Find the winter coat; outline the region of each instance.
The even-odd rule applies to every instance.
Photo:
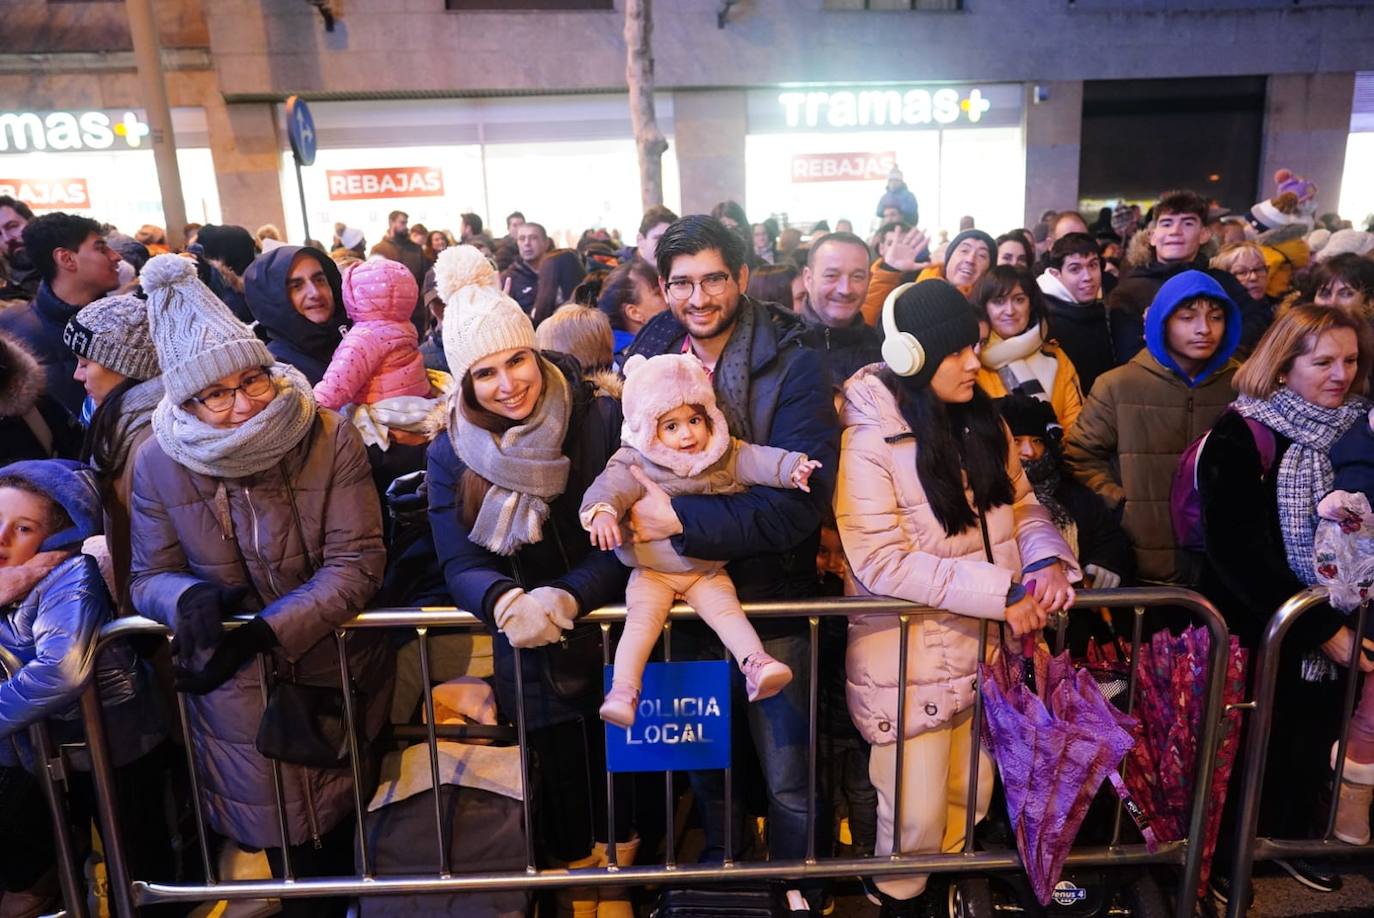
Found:
[[[322,379],[349,323],[344,306],[340,273],[334,262],[316,249],[283,244],[265,253],[252,262],[244,276],[244,288],[248,306],[267,338],[269,351],[279,360],[297,367],[313,386]],[[296,311],[286,290],[286,284],[291,265],[297,254],[305,252],[318,260],[333,292],[334,312],[326,323],[317,325]]]
[[[868,290],[861,310],[865,323],[877,329],[880,343],[882,339],[881,324],[881,312],[883,304],[891,291],[901,284],[916,280],[916,272],[902,272],[892,268],[879,258],[870,266],[870,280]]]
[[[45,378],[37,360],[20,340],[0,332],[0,466],[24,459],[77,458],[81,449],[83,433],[73,416],[44,392]]]
[[[1181,453],[1208,429],[1235,396],[1230,382],[1238,366],[1230,359],[1239,342],[1240,312],[1232,303],[1227,308],[1227,329],[1216,354],[1197,380],[1188,380],[1162,344],[1165,323],[1176,306],[1190,295],[1186,292],[1174,302],[1149,310],[1147,336],[1156,343],[1135,355],[1127,364],[1100,376],[1088,397],[1076,424],[1068,431],[1065,443],[1065,468],[1094,491],[1117,513],[1135,545],[1139,578],[1166,583],[1195,582],[1198,573],[1189,558],[1176,550],[1170,510],[1170,495],[1174,473]]]
[[[1132,583],[1135,573],[1135,558],[1133,545],[1115,516],[1098,495],[1071,476],[1063,475],[1053,497],[1062,504],[1074,521],[1076,532],[1076,556],[1082,566],[1095,565],[1118,574],[1124,583]]]
[[[909,224],[916,225],[919,221],[919,213],[917,200],[914,194],[905,183],[901,183],[897,188],[886,190],[880,199],[875,211],[875,216],[882,217],[884,210],[888,207],[897,207]]]
[[[1247,647],[1255,648],[1275,610],[1306,586],[1290,569],[1279,523],[1277,491],[1280,464],[1292,441],[1274,431],[1275,449],[1269,469],[1263,469],[1259,449],[1244,417],[1229,411],[1218,419],[1198,457],[1196,471],[1209,578],[1207,595],[1216,602],[1233,634]],[[1316,648],[1352,620],[1323,603],[1296,619],[1283,646],[1305,651]]]
[[[616,550],[617,557],[629,567],[640,567],[664,573],[715,572],[724,567],[725,561],[685,557],[675,550],[671,538],[637,543],[625,522],[631,506],[645,495],[645,489],[630,472],[631,467],[637,467],[671,497],[682,495],[737,494],[752,486],[791,488],[790,475],[807,457],[801,453],[754,445],[734,438],[719,460],[695,476],[684,477],[654,462],[632,447],[624,446],[615,453],[582,498],[580,520],[585,524],[591,520],[594,508],[603,504],[613,508],[622,528],[622,546]]]
[[[321,410],[310,432],[271,469],[240,479],[217,479],[193,472],[168,457],[155,437],[137,454],[133,493],[131,595],[138,612],[175,629],[177,602],[187,589],[201,583],[250,588],[244,611],[260,611],[280,644],[273,652],[277,675],[307,684],[337,687],[341,684],[333,630],[364,609],[380,584],[385,564],[380,511],[367,457],[356,429],[332,412]],[[203,696],[186,696],[208,818],[215,830],[251,847],[277,847],[280,843],[270,762],[256,751],[255,740],[263,707],[257,664],[249,662],[220,687]],[[281,766],[290,841],[296,845],[325,834],[351,812],[353,802],[349,770]],[[348,637],[350,668],[362,704],[361,727],[369,739],[379,732],[389,706],[393,659],[373,632],[355,632]]]
[[[40,284],[37,295],[30,304],[0,311],[0,332],[20,342],[37,361],[45,377],[44,392],[73,416],[79,416],[86,395],[83,385],[72,377],[77,365],[77,356],[63,342],[63,333],[67,323],[81,309],[60,300],[46,281]]]
[[[1043,331],[1039,330],[1034,334],[1024,333],[1009,341],[995,337],[984,345],[981,356],[983,363],[977,377],[977,384],[992,398],[1001,398],[1009,393],[997,370],[1025,352],[1023,360],[1049,397],[1049,402],[1063,428],[1071,427],[1081,411],[1083,398],[1076,369],[1057,342],[1044,340]]]
[[[612,553],[593,548],[577,517],[581,498],[618,446],[622,418],[618,401],[593,397],[590,385],[580,379],[580,369],[570,357],[546,352],[545,356],[567,377],[573,402],[562,451],[571,463],[567,486],[551,503],[540,541],[522,546],[512,557],[502,557],[471,541],[462,520],[461,482],[466,466],[456,453],[448,435],[439,436],[429,445],[427,477],[430,521],[435,547],[452,600],[458,607],[482,618],[493,635],[495,679],[498,701],[506,719],[516,717],[514,651],[494,622],[495,601],[512,588],[559,587],[574,596],[581,614],[623,599],[628,572]],[[532,728],[592,715],[601,699],[601,648],[599,627],[583,624],[567,634],[567,642],[586,655],[566,650],[559,644],[522,652],[526,722]],[[554,675],[588,680],[588,690],[577,697],[562,697],[553,687]]]
[[[325,407],[337,410],[348,404],[372,404],[384,399],[401,396],[429,397],[431,390],[414,325],[410,321],[413,305],[410,285],[394,283],[395,278],[378,265],[386,262],[365,262],[350,269],[347,311],[353,325],[335,351],[325,375],[314,387],[317,402]]]
[[[47,716],[55,743],[80,742],[84,737],[78,700],[92,674],[99,689],[115,766],[131,763],[160,744],[167,734],[167,721],[148,670],[124,641],[113,642],[98,658],[93,652],[99,629],[112,619],[110,600],[95,559],[78,552],[60,563],[16,603],[0,611],[0,646],[22,664],[19,673],[0,680],[0,766],[14,766],[33,759],[26,728]]]
[[[838,388],[860,368],[882,360],[881,351],[882,337],[879,332],[865,323],[861,315],[856,315],[849,326],[834,329],[809,316],[806,320],[805,343],[820,354],[833,387]]]
[[[1015,502],[987,511],[986,526],[993,562],[988,562],[980,525],[950,537],[933,514],[916,470],[916,452],[920,447],[877,368],[868,368],[849,381],[845,386],[844,429],[834,507],[836,522],[850,570],[846,589],[849,594],[887,596],[943,610],[914,616],[909,624],[910,648],[906,677],[906,738],[940,727],[972,705],[982,619],[1004,621],[1009,591],[1026,566],[1055,557],[1063,561],[1071,579],[1078,579],[1077,564],[1047,511],[1039,505],[1008,437],[1006,462]],[[898,623],[892,614],[851,616],[846,664],[846,693],[851,717],[866,741],[879,746],[897,741]]]
[[[440,329],[436,328],[421,341],[419,347],[426,369],[449,373],[449,367],[446,355],[444,351]]]
[[[817,382],[825,377],[820,353],[806,346],[803,320],[789,310],[741,296],[738,309],[755,311],[755,333],[748,359],[750,371],[749,413],[753,442],[803,453],[823,464],[810,478],[811,492],[756,487],[735,495],[682,495],[671,502],[684,530],[672,539],[675,550],[686,557],[723,560],[742,600],[815,596],[816,584],[815,560],[823,511],[832,493],[838,450],[839,431],[831,391]],[[643,326],[628,353],[649,356],[682,351],[687,329],[666,309]],[[799,624],[780,620],[760,620],[758,628],[761,638],[796,633]],[[718,402],[723,401],[719,379],[712,379]]]
[[[522,260],[518,259],[511,264],[502,277],[502,282],[509,280],[510,284],[510,297],[516,301],[527,314],[532,314],[538,286],[538,271]]]
[[[1192,262],[1176,263],[1153,262],[1134,269],[1125,275],[1106,298],[1107,315],[1116,360],[1123,364],[1144,347],[1145,314],[1164,282],[1182,271],[1197,270],[1207,274],[1217,281],[1240,310],[1242,321],[1239,345],[1243,353],[1248,353],[1262,335],[1268,323],[1264,307],[1251,299],[1245,290],[1229,272],[1209,268],[1206,258],[1200,255]]]
[[[376,243],[369,254],[381,256],[389,260],[401,263],[407,267],[415,277],[417,287],[423,284],[425,275],[431,265],[425,258],[423,249],[410,240],[408,236],[389,236]]]
[[[1082,304],[1075,302],[1061,281],[1045,272],[1036,278],[1047,307],[1048,337],[1056,340],[1077,371],[1082,392],[1089,393],[1098,376],[1119,365],[1115,352],[1105,304],[1100,300]]]

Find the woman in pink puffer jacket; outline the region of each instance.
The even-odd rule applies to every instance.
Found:
[[[1008,623],[1014,636],[1043,628],[1048,614],[1071,605],[1078,566],[1047,511],[1038,505],[1007,431],[989,397],[977,388],[979,328],[971,307],[959,292],[944,281],[932,280],[895,289],[883,307],[885,363],[863,368],[845,384],[844,429],[834,508],[849,569],[847,593],[895,597],[941,610],[911,616],[908,626],[908,666],[903,680],[898,671],[900,621],[890,614],[851,617],[846,662],[846,692],[851,718],[871,747],[870,777],[879,797],[876,855],[892,853],[895,821],[900,820],[903,854],[958,850],[963,846],[974,691],[981,619]],[[927,877],[919,875],[877,881],[889,915],[915,914]],[[993,782],[992,761],[984,754],[979,764],[978,819],[985,813]],[[897,742],[903,743],[902,810],[894,814]],[[904,736],[898,736],[897,701],[902,684],[907,698]]]
[[[321,381],[313,389],[318,404],[338,411],[346,405],[370,405],[383,400],[403,396],[430,397],[431,387],[419,349],[417,332],[411,320],[418,298],[418,288],[412,273],[403,265],[376,255],[364,262],[349,267],[343,274],[343,295],[345,310],[354,324],[339,344]]]

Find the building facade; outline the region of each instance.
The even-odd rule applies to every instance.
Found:
[[[1374,62],[1374,4],[1352,0],[1214,0],[1203,9],[1175,0],[918,0],[744,0],[721,14],[719,0],[675,0],[654,5],[656,111],[670,147],[664,165],[666,203],[684,212],[704,211],[725,198],[740,201],[754,220],[771,214],[798,223],[849,218],[860,232],[871,226],[887,170],[898,165],[921,202],[923,224],[949,229],[965,214],[989,228],[1033,223],[1043,209],[1075,205],[1080,200],[1085,82],[1262,78],[1262,126],[1252,154],[1259,198],[1277,167],[1293,169],[1319,184],[1324,209],[1374,209],[1347,158],[1366,148],[1352,126],[1358,72]],[[313,235],[327,237],[330,222],[354,224],[374,238],[390,209],[402,208],[430,226],[456,226],[458,213],[470,210],[497,224],[516,208],[562,232],[598,223],[632,232],[640,207],[626,91],[622,0],[332,0],[338,16],[332,31],[306,0],[159,0],[157,7],[189,219],[256,224],[274,222],[299,239],[301,210],[284,128],[283,101],[293,93],[310,101],[319,131],[320,157],[301,174]],[[160,207],[151,156],[140,143],[141,103],[122,3],[8,0],[0,69],[0,182],[53,206],[86,206],[118,223],[157,222]]]

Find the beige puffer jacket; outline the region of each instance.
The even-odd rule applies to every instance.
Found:
[[[911,617],[906,678],[907,738],[940,726],[971,706],[978,660],[980,619],[1004,620],[1007,594],[1025,566],[1049,558],[1061,559],[1071,580],[1082,579],[1076,561],[1045,509],[1039,505],[1008,437],[1007,468],[1013,487],[1014,503],[988,511],[986,521],[993,563],[987,562],[980,526],[950,537],[934,516],[915,468],[919,445],[875,366],[861,370],[845,385],[844,426],[834,511],[848,566],[848,594],[888,596],[945,610]],[[897,740],[899,625],[895,615],[869,615],[850,618],[845,688],[851,717],[866,741],[880,746]]]

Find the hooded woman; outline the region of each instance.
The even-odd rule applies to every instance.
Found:
[[[319,409],[301,372],[282,363],[197,280],[192,262],[169,255],[151,259],[143,274],[151,331],[162,369],[165,394],[153,415],[154,436],[137,455],[133,486],[131,596],[138,611],[172,628],[178,664],[177,689],[188,693],[188,713],[209,826],[241,845],[266,849],[275,874],[283,872],[271,764],[254,743],[264,711],[257,658],[266,654],[276,693],[284,682],[338,688],[341,679],[333,632],[365,607],[380,584],[385,563],[379,506],[364,448],[356,429],[331,411]],[[284,819],[294,872],[301,877],[352,872],[352,784],[349,768],[283,764]],[[390,659],[375,636],[354,632],[347,641],[362,733],[371,738],[380,729],[390,692]],[[310,914],[333,906],[319,900],[283,902],[287,914]],[[223,619],[247,613],[254,617],[233,630],[223,629]]]
[[[589,867],[604,857],[609,834],[603,793],[593,790],[605,773],[603,736],[597,712],[602,699],[602,651],[599,628],[575,623],[585,612],[622,599],[628,572],[612,553],[592,547],[579,519],[581,497],[619,446],[622,417],[618,401],[596,396],[575,361],[537,349],[533,325],[515,301],[501,292],[497,272],[477,250],[465,244],[442,252],[435,267],[438,290],[445,300],[443,340],[449,366],[458,385],[447,433],[432,442],[428,456],[429,517],[439,560],[454,603],[484,619],[494,635],[496,690],[503,716],[514,720],[517,690],[523,692],[528,741],[538,763],[535,808],[542,857],[550,863]],[[565,892],[563,906],[598,901],[595,889]],[[621,825],[619,863],[633,862],[633,844]],[[514,648],[522,648],[522,685],[515,682]]]
[[[317,249],[281,244],[252,261],[244,277],[245,291],[249,309],[268,339],[267,348],[276,359],[291,365],[301,372],[313,387],[321,381],[349,323],[343,298],[341,273],[334,261]]]

